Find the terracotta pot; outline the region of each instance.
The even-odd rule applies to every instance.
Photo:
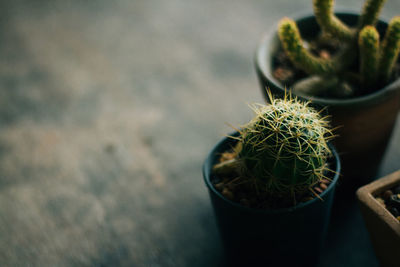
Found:
[[[329,222],[335,187],[340,171],[340,163],[339,158],[333,146],[328,144],[333,153],[331,169],[335,170],[335,175],[331,176],[332,182],[320,196],[323,200],[316,198],[294,207],[270,210],[251,209],[225,198],[212,184],[215,177],[212,173],[212,167],[217,163],[221,153],[233,147],[237,141],[231,138],[224,138],[212,149],[203,166],[203,177],[209,193],[221,238],[223,242],[227,260],[230,266],[315,266],[318,261],[319,255],[326,233]]]
[[[343,164],[342,178],[339,182],[338,190],[347,193],[352,196],[358,187],[369,182],[375,177],[393,130],[400,104],[400,78],[392,83],[368,95],[347,99],[333,99],[302,96],[297,97],[306,100],[310,100],[318,108],[327,107],[327,111],[332,117],[332,123],[333,127],[342,126],[335,132],[340,136],[335,140],[335,145],[341,157]],[[257,51],[255,59],[255,65],[262,91],[267,101],[266,87],[270,89],[275,96],[283,96],[286,87],[273,77],[273,56],[280,46],[280,42],[276,31],[277,24],[273,29],[262,41]],[[316,35],[319,31],[319,27],[313,15],[307,15],[295,20],[303,37],[308,38]],[[357,14],[342,12],[336,14],[341,20],[350,25],[356,25],[358,18]],[[383,34],[387,27],[387,23],[381,20],[377,24],[378,31]]]
[[[396,185],[400,185],[400,170],[385,177],[360,188],[357,192],[357,196],[365,223],[370,235],[376,255],[378,259],[383,267],[396,267],[400,266],[400,260],[399,256],[400,250],[400,222],[381,204],[375,199],[375,196],[379,195],[385,191],[392,188]]]

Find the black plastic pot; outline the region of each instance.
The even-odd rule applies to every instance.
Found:
[[[334,143],[340,154],[343,163],[342,178],[340,179],[338,189],[345,196],[353,196],[358,187],[367,183],[376,177],[377,172],[393,130],[400,105],[400,78],[390,84],[367,95],[348,99],[333,99],[304,96],[297,96],[304,100],[310,100],[317,108],[327,107],[327,111],[332,117],[332,123],[333,127],[342,126],[335,132],[338,136]],[[280,43],[277,33],[277,25],[275,25],[270,33],[264,37],[257,51],[255,59],[255,65],[262,92],[268,102],[266,88],[269,88],[276,97],[283,97],[286,86],[273,77],[273,57],[280,47]],[[311,14],[295,19],[303,38],[312,38],[321,31],[313,15]],[[356,25],[358,18],[358,14],[349,12],[338,12],[337,16],[348,25]],[[380,20],[376,26],[382,37],[387,27],[387,22]]]
[[[329,148],[333,151],[332,168],[336,173],[332,178],[333,182],[329,186],[321,195],[322,201],[317,198],[290,208],[274,210],[260,210],[248,208],[225,198],[214,188],[213,183],[214,176],[211,172],[213,166],[218,160],[219,155],[233,146],[236,141],[230,138],[224,138],[214,148],[208,156],[203,166],[203,176],[209,192],[220,233],[224,246],[228,263],[232,266],[312,266],[317,263],[320,251],[328,226],[335,187],[340,171],[340,163],[338,155],[331,144]]]

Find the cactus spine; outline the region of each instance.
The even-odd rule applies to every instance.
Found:
[[[390,80],[394,66],[400,50],[400,17],[396,17],[390,22],[383,41],[379,46],[379,35],[374,27],[385,0],[366,0],[364,5],[356,28],[350,28],[338,19],[333,13],[334,5],[334,0],[313,0],[313,6],[316,19],[322,30],[325,35],[340,39],[344,44],[334,57],[329,59],[317,57],[308,51],[304,46],[298,29],[294,21],[284,17],[279,24],[278,32],[284,51],[294,65],[308,74],[329,77],[335,76],[339,78],[338,86],[343,83],[347,82],[345,77],[356,77],[350,70],[350,73],[348,67],[352,66],[357,54],[360,56],[360,64],[358,78],[350,81],[364,91],[373,89],[373,86],[379,86],[387,84]],[[321,92],[328,91],[324,88],[321,88]],[[332,95],[342,95],[333,93]]]
[[[269,92],[271,105],[253,105],[252,108],[256,115],[243,129],[239,138],[241,149],[239,153],[239,160],[244,164],[248,176],[256,179],[261,184],[260,188],[268,194],[282,196],[292,196],[306,192],[323,179],[328,171],[327,160],[331,155],[327,142],[332,136],[327,118],[321,118],[320,114],[310,107],[308,103],[304,103],[288,95],[283,99],[273,99]]]

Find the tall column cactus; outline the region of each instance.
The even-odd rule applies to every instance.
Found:
[[[289,96],[284,99],[273,99],[270,94],[270,105],[256,105],[252,107],[257,116],[242,130],[239,140],[241,147],[239,154],[239,160],[245,164],[249,176],[254,177],[264,185],[267,192],[274,195],[294,195],[303,193],[319,182],[324,178],[328,170],[327,160],[331,153],[326,143],[332,136],[327,118],[321,118],[320,114],[303,102]]]
[[[380,59],[379,66],[380,76],[383,81],[387,82],[390,78],[392,71],[394,65],[398,57],[400,49],[400,17],[394,17],[390,22],[383,41],[382,44]]]
[[[313,0],[313,7],[316,18],[323,31],[332,34],[335,38],[339,38],[345,41],[352,41],[356,37],[357,33],[357,29],[352,29],[339,20],[334,14],[334,0]],[[386,0],[367,0],[364,4],[360,17],[358,25],[358,31],[362,29],[365,26],[369,25],[374,26],[378,19],[379,14]]]
[[[354,34],[352,30],[342,22],[335,16],[333,11],[334,5],[334,0],[313,0],[314,11],[317,21],[321,27],[323,31],[327,32],[340,39],[346,41],[350,41],[354,38]]]
[[[278,34],[283,46],[286,53],[291,60],[296,66],[304,71],[309,74],[333,74],[335,71],[335,67],[333,61],[326,59],[319,58],[311,54],[308,50],[304,48],[302,40],[298,29],[296,23],[292,20],[288,18],[284,18],[279,22]]]
[[[378,66],[379,46],[379,34],[375,28],[371,26],[367,26],[362,29],[359,35],[360,59],[360,71],[364,88],[373,87],[376,83]]]
[[[359,21],[358,28],[361,29],[365,26],[369,25],[374,26],[376,23],[378,19],[379,14],[386,0],[367,0],[364,5],[361,14]]]

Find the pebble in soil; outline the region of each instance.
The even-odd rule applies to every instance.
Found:
[[[400,185],[399,185],[389,190],[384,191],[382,194],[376,197],[377,201],[381,204],[396,218],[400,221]]]

